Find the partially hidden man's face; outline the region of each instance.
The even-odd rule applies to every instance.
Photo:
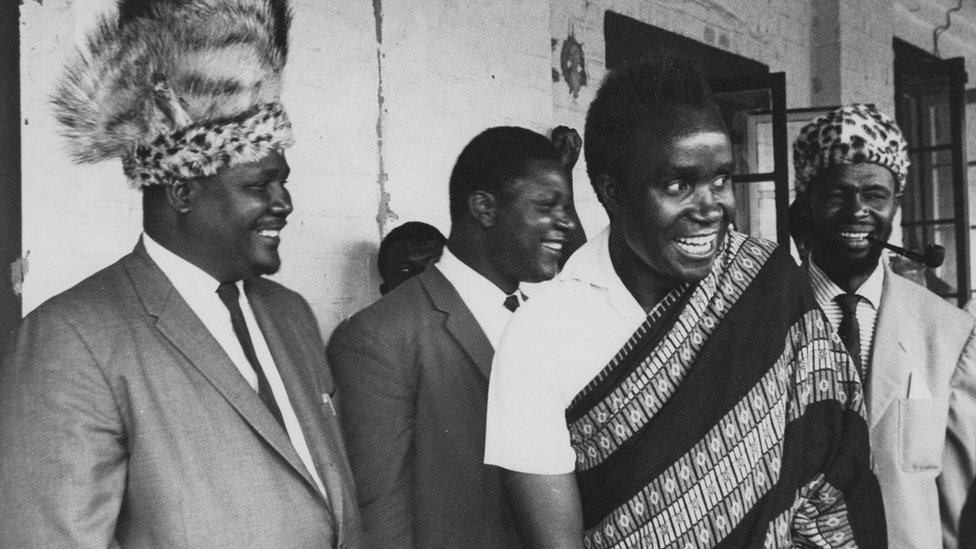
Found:
[[[534,160],[528,162],[520,175],[508,187],[503,196],[496,197],[496,209],[495,222],[490,230],[488,243],[491,260],[501,274],[510,280],[537,282],[551,279],[557,274],[568,236],[576,227],[571,217],[572,201],[572,191],[565,172],[559,162],[551,160]]]
[[[443,249],[443,245],[440,241],[430,240],[418,240],[414,239],[397,241],[390,244],[386,259],[381,267],[381,276],[383,280],[379,291],[384,295],[407,280],[421,273],[440,259]]]
[[[900,201],[900,196],[896,194],[896,182],[894,174],[883,166],[869,163],[858,163],[830,167],[809,184],[810,215],[809,246],[817,265],[832,267],[841,272],[861,272],[875,269],[883,248],[866,240],[869,235],[881,241],[888,241],[892,231],[892,222]]]
[[[722,121],[706,111],[687,109],[679,109],[667,120],[659,120],[646,123],[635,139],[631,161],[623,172],[625,180],[619,190],[619,210],[612,220],[613,230],[620,230],[628,247],[646,267],[648,275],[663,287],[671,287],[684,282],[697,282],[707,275],[724,239],[734,212],[734,202],[731,180],[733,161],[731,145]]]
[[[293,209],[290,195],[285,186],[290,169],[282,152],[274,151],[260,160],[223,169],[215,175],[190,182],[191,188],[191,205],[185,222],[194,241],[190,244],[197,248],[207,265],[200,266],[221,281],[230,281],[277,272],[281,263],[278,251],[280,232],[286,225],[286,219]]]

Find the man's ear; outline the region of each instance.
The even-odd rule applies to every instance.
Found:
[[[622,184],[614,177],[607,174],[601,174],[596,176],[593,182],[600,202],[611,215],[619,215],[622,209],[622,205],[624,200]]]
[[[904,190],[903,187],[900,191],[893,195],[893,199],[896,209],[900,209],[903,205],[904,201]]]
[[[191,200],[193,195],[192,184],[189,180],[179,179],[166,187],[167,202],[179,213],[183,214],[187,213],[190,209]]]
[[[497,207],[497,200],[495,196],[485,191],[479,190],[468,195],[468,206],[469,212],[484,229],[492,226],[496,223]]]

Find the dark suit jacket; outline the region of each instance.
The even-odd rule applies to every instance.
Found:
[[[341,394],[340,414],[358,490],[367,544],[379,548],[427,547],[432,548],[502,548],[518,546],[509,508],[503,497],[499,469],[483,464],[488,381],[493,349],[478,324],[448,280],[433,266],[340,325],[331,338],[327,354]]]
[[[356,547],[362,542],[353,488],[337,420],[321,396],[332,391],[322,341],[310,308],[300,296],[269,280],[256,280],[249,293],[252,307],[270,348],[328,494],[328,501],[317,489],[286,434],[140,243],[132,254],[40,306],[26,318],[0,372],[0,547],[104,547],[112,545],[147,547]]]

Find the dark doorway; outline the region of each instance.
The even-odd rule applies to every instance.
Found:
[[[19,41],[19,6],[17,2],[0,2],[0,282],[0,354],[2,356],[10,336],[19,324],[21,313],[21,296],[14,291],[11,267],[21,256],[22,237],[21,208],[21,155]]]

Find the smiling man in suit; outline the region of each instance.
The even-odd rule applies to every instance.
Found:
[[[103,21],[58,88],[55,105],[76,159],[92,161],[122,156],[125,175],[143,191],[144,231],[133,252],[37,308],[26,319],[0,370],[0,547],[358,547],[361,537],[351,475],[330,397],[334,387],[325,365],[325,349],[312,311],[301,296],[261,276],[279,270],[278,244],[293,204],[285,184],[290,171],[283,152],[292,142],[290,125],[278,98],[289,16],[285,2],[270,0],[199,0],[193,3],[144,3]]]
[[[973,318],[921,287],[893,273],[878,242],[888,240],[905,187],[908,163],[907,144],[894,120],[866,105],[851,105],[828,113],[804,127],[793,147],[798,196],[792,210],[808,223],[798,234],[809,254],[806,264],[817,300],[858,366],[865,389],[874,467],[882,489],[891,547],[911,548],[956,547],[961,510],[976,470],[976,340]]]
[[[518,127],[495,127],[482,132],[465,147],[454,166],[449,186],[452,229],[440,261],[339,326],[329,342],[328,357],[342,395],[340,410],[361,505],[367,543],[372,547],[485,547],[518,547],[518,542],[497,469],[483,465],[486,398],[493,350],[513,310],[524,300],[518,284],[548,280],[555,275],[569,234],[574,230],[571,190],[557,150],[546,137]]]

